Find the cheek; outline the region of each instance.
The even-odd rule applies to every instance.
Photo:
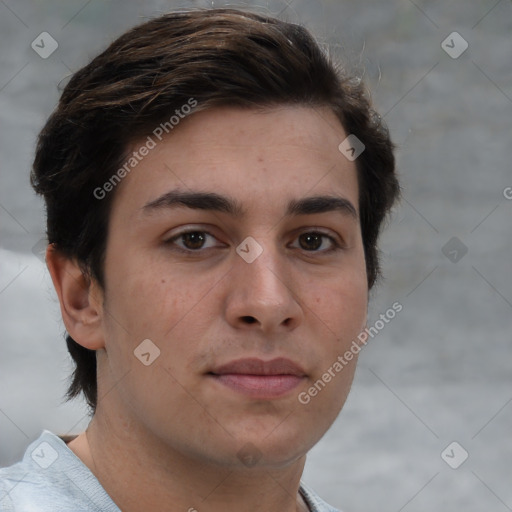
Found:
[[[134,353],[143,340],[149,339],[156,347],[155,352],[161,351],[152,366],[164,367],[180,379],[196,349],[193,345],[201,340],[202,334],[216,312],[208,294],[215,287],[216,281],[210,277],[195,281],[179,267],[163,269],[155,265],[147,265],[139,270],[130,272],[121,264],[110,274],[109,289],[107,295],[105,322],[106,326],[106,345],[110,363],[115,378],[119,378],[128,371],[135,371],[137,379],[144,368]],[[149,375],[143,371],[139,378],[155,378],[153,374]]]
[[[189,321],[193,316],[207,317],[206,307],[207,301],[201,300],[211,286],[203,282],[192,288],[180,275],[161,277],[161,273],[147,269],[123,276],[120,268],[111,281],[111,292],[107,299],[114,309],[106,311],[106,346],[111,385],[115,383],[122,400],[138,412],[139,416],[148,418],[152,415],[165,422],[170,410],[175,411],[175,417],[185,417],[189,414],[198,415],[200,411],[195,409],[183,387],[190,357],[195,353],[194,340],[200,339],[200,324]]]
[[[305,286],[307,293],[303,293],[305,308],[310,310],[331,334],[331,338],[335,335],[344,339],[358,334],[363,329],[366,322],[368,295],[366,274],[353,272],[353,274],[332,279],[328,282],[323,282],[312,281]]]
[[[304,408],[307,413],[308,418],[315,418],[316,425],[321,437],[337,418],[345,403],[353,381],[356,365],[356,358],[353,359],[343,367],[340,371],[336,371],[334,365],[337,359],[333,357],[313,379],[305,389],[301,391],[297,398],[300,407]]]
[[[126,330],[138,336],[150,337],[154,336],[160,338],[177,324],[190,312],[200,305],[201,299],[211,286],[207,279],[192,284],[190,280],[179,268],[166,268],[161,265],[144,263],[136,271],[137,265],[130,265],[130,269],[121,267],[113,273],[111,304],[115,305],[115,314],[125,323]]]
[[[350,348],[366,324],[368,294],[365,272],[353,272],[346,275],[340,274],[337,279],[332,279],[329,283],[309,284],[309,301],[307,305],[311,312],[311,317],[317,326],[317,339],[321,340],[320,360],[300,402],[314,414],[322,414],[326,420],[334,421],[346,400],[354,377],[358,354],[350,352]]]

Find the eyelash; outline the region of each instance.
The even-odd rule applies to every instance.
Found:
[[[217,239],[214,235],[205,230],[195,229],[191,229],[182,232],[165,241],[165,245],[174,245],[173,250],[190,255],[195,254],[199,254],[218,247],[200,248],[196,250],[190,249],[186,249],[176,245],[176,241],[188,234],[195,233],[199,233]],[[343,247],[334,237],[317,230],[312,230],[310,231],[304,231],[298,234],[294,239],[294,241],[299,239],[299,236],[309,234],[316,235],[320,235],[323,239],[327,239],[332,245],[332,247],[326,250],[309,250],[298,248],[308,254],[328,254],[342,249]]]

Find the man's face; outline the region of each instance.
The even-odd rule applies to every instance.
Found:
[[[265,467],[279,467],[302,457],[325,433],[343,406],[353,378],[355,359],[318,388],[322,389],[305,404],[297,398],[317,382],[356,339],[366,322],[367,284],[359,218],[356,166],[340,153],[337,146],[347,137],[331,110],[287,107],[262,112],[225,108],[199,112],[184,120],[162,141],[117,186],[111,212],[105,262],[105,299],[102,326],[106,353],[99,353],[99,407],[106,392],[113,421],[122,421],[146,440],[185,456],[229,466],[242,464],[239,452],[255,456]],[[193,197],[197,194],[216,194],[207,198]]]

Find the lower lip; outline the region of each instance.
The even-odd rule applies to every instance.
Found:
[[[236,391],[254,398],[259,398],[264,399],[281,397],[297,387],[304,378],[296,375],[257,375],[235,374],[225,374],[219,375],[211,374],[210,376],[220,383]]]

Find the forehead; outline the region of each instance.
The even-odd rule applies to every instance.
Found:
[[[274,206],[308,195],[338,194],[349,198],[357,209],[357,177],[355,164],[341,154],[338,147],[347,135],[334,113],[328,108],[293,107],[275,108],[261,111],[233,108],[219,108],[197,112],[184,119],[160,141],[153,136],[154,146],[117,187],[115,201],[118,208],[129,209],[125,214],[135,215],[148,203],[170,190],[213,192],[235,198],[249,210],[262,201]],[[148,139],[142,139],[129,147],[129,155],[138,150]]]

